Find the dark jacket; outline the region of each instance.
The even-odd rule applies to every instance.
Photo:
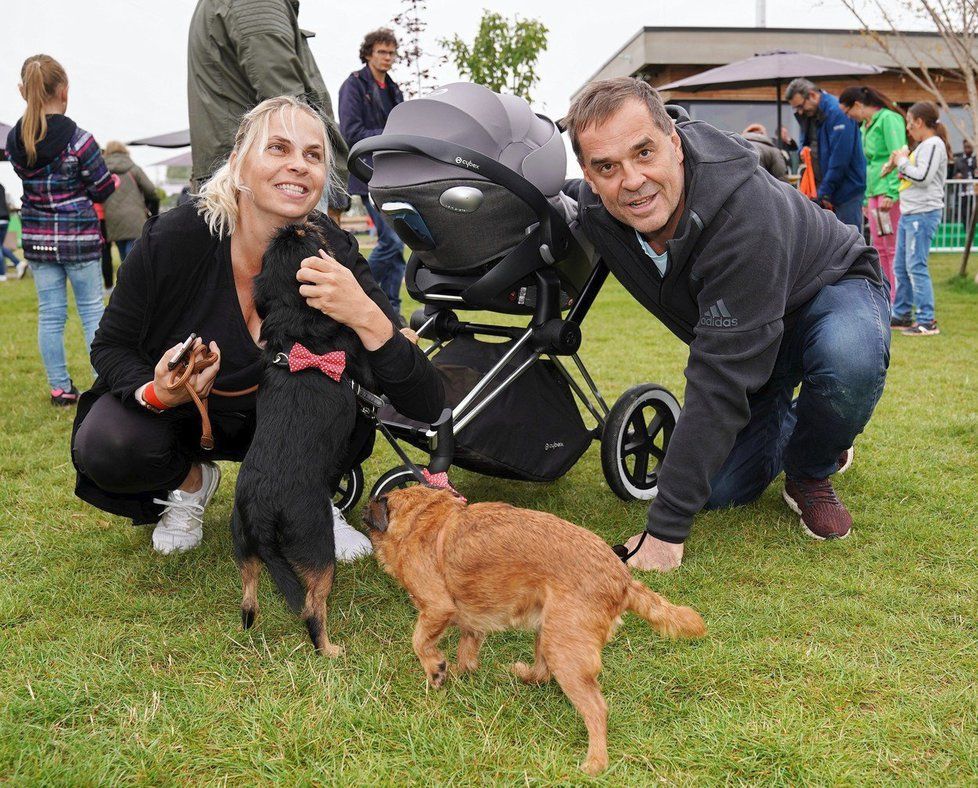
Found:
[[[22,230],[22,244],[25,259],[36,262],[69,264],[100,260],[102,244],[98,218],[92,204],[104,202],[114,192],[115,184],[103,161],[98,144],[90,133],[80,128],[68,117],[58,114],[47,115],[47,130],[44,138],[38,142],[35,162],[29,165],[21,133],[22,118],[8,134],[7,153],[16,173],[22,180],[24,189],[21,212]]]
[[[347,143],[351,147],[363,139],[381,134],[387,121],[388,114],[385,110],[381,95],[383,91],[374,78],[367,65],[358,71],[351,73],[340,88],[339,97],[339,113],[340,129]],[[349,194],[367,195],[367,185],[352,175],[349,179]],[[387,89],[391,94],[394,106],[403,102],[403,96],[397,84],[387,75]]]
[[[92,389],[83,394],[78,406],[72,437],[97,398],[110,392],[127,407],[141,409],[134,397],[135,389],[153,379],[155,365],[172,343],[171,334],[199,290],[199,284],[211,266],[220,265],[220,246],[231,242],[213,237],[192,203],[150,219],[120,270],[117,284],[92,343],[91,359],[98,376]],[[404,415],[422,421],[433,421],[440,415],[444,399],[443,387],[434,369],[420,350],[397,331],[389,342],[367,355],[380,388]],[[341,230],[324,215],[316,219],[335,258],[351,269],[365,292],[395,322],[394,312],[380,288],[376,285],[352,235]],[[160,507],[152,502],[153,494],[127,496],[107,493],[79,472],[76,481],[76,495],[98,508],[133,519],[137,523],[152,523],[159,517]]]
[[[9,221],[10,215],[9,207],[7,201],[5,187],[0,183],[0,222],[4,222]],[[3,243],[3,238],[0,238],[0,243]]]
[[[118,152],[106,155],[105,162],[110,172],[119,176],[120,182],[116,190],[105,203],[105,218],[108,241],[128,240],[138,238],[141,234],[143,225],[150,214],[146,203],[157,199],[155,187],[140,167],[137,167],[127,153]]]
[[[199,0],[190,24],[188,47],[188,97],[194,181],[209,178],[231,151],[235,135],[243,115],[265,99],[286,95],[303,97],[320,110],[326,123],[333,154],[333,166],[340,183],[346,183],[348,150],[336,124],[331,99],[308,43],[315,33],[300,28],[298,22],[299,0]]]
[[[777,179],[784,181],[788,181],[788,174],[787,157],[768,136],[757,132],[749,132],[743,134],[744,139],[751,143],[759,157],[760,165]]]
[[[690,121],[683,109],[670,106],[685,156],[685,204],[674,238],[667,243],[668,267],[663,278],[641,248],[634,230],[614,219],[582,180],[566,184],[565,191],[578,200],[580,225],[624,287],[690,348],[685,374],[687,381],[683,408],[658,477],[658,494],[649,508],[648,531],[664,541],[681,542],[687,537],[693,517],[710,497],[710,482],[731,450],[736,436],[749,419],[748,395],[760,389],[770,377],[785,329],[795,312],[827,285],[852,276],[882,282],[877,253],[850,227],[759,167],[757,154],[741,137],[718,130],[701,121]]]
[[[801,147],[809,144],[811,135],[817,136],[818,159],[817,172],[817,195],[819,200],[826,200],[833,205],[840,205],[858,196],[864,196],[866,188],[866,162],[858,125],[846,115],[835,97],[822,90],[819,108],[820,122],[802,124]]]

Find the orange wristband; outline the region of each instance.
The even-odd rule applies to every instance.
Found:
[[[150,382],[145,388],[142,395],[144,400],[147,404],[160,411],[170,408],[160,400],[155,392],[154,383]]]

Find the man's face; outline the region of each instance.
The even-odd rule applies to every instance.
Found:
[[[607,120],[584,129],[578,137],[585,180],[612,216],[653,240],[657,233],[664,232],[666,241],[678,220],[677,209],[682,199],[684,187],[683,153],[679,136],[674,129],[668,134],[657,127],[647,106],[638,99],[630,99]]]
[[[804,116],[811,117],[817,113],[820,99],[819,92],[811,92],[805,95],[797,94],[791,97],[790,104],[792,110],[796,113]]]
[[[368,64],[374,71],[385,74],[389,71],[392,66],[397,54],[396,47],[391,43],[385,41],[374,44],[372,52],[368,60]]]
[[[963,152],[966,157],[970,157],[973,152],[973,148],[970,142],[964,140],[963,145]]]

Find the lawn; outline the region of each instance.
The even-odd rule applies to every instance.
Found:
[[[414,615],[405,593],[369,559],[339,569],[328,624],[331,639],[346,646],[346,655],[333,661],[313,654],[303,628],[264,581],[257,627],[240,630],[240,591],[227,528],[236,466],[224,463],[224,482],[207,513],[203,546],[185,555],[161,557],[150,551],[148,530],[92,509],[73,497],[73,473],[67,449],[72,413],[51,408],[37,350],[35,294],[28,279],[0,284],[0,476],[0,781],[16,784],[355,783],[371,784],[574,783],[589,781],[578,769],[587,745],[584,724],[556,686],[525,687],[506,671],[507,664],[532,655],[532,636],[522,632],[489,637],[480,672],[429,691],[410,646]],[[703,641],[669,642],[658,639],[643,620],[630,616],[605,650],[602,683],[611,709],[607,784],[865,784],[974,784],[978,779],[978,532],[978,414],[978,287],[948,283],[958,259],[949,255],[932,259],[942,335],[928,339],[895,336],[887,390],[866,433],[857,441],[855,465],[836,485],[856,521],[845,542],[816,543],[805,537],[774,486],[753,506],[697,517],[682,569],[667,576],[642,575],[642,580],[676,602],[697,607],[711,630]],[[610,281],[584,326],[584,359],[609,402],[634,383],[654,380],[682,395],[684,348]],[[617,500],[604,483],[596,444],[566,477],[551,485],[509,482],[453,471],[453,482],[473,501],[497,499],[554,512],[617,542],[643,525],[646,506]],[[76,315],[68,332],[73,371],[79,387],[91,383]],[[368,484],[395,461],[385,446],[367,463]]]

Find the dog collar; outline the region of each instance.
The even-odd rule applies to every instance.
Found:
[[[318,369],[333,380],[339,382],[346,366],[346,354],[342,351],[333,351],[320,355],[314,354],[300,343],[295,343],[288,354],[279,351],[271,361],[276,365],[286,367],[293,373],[312,368]]]

